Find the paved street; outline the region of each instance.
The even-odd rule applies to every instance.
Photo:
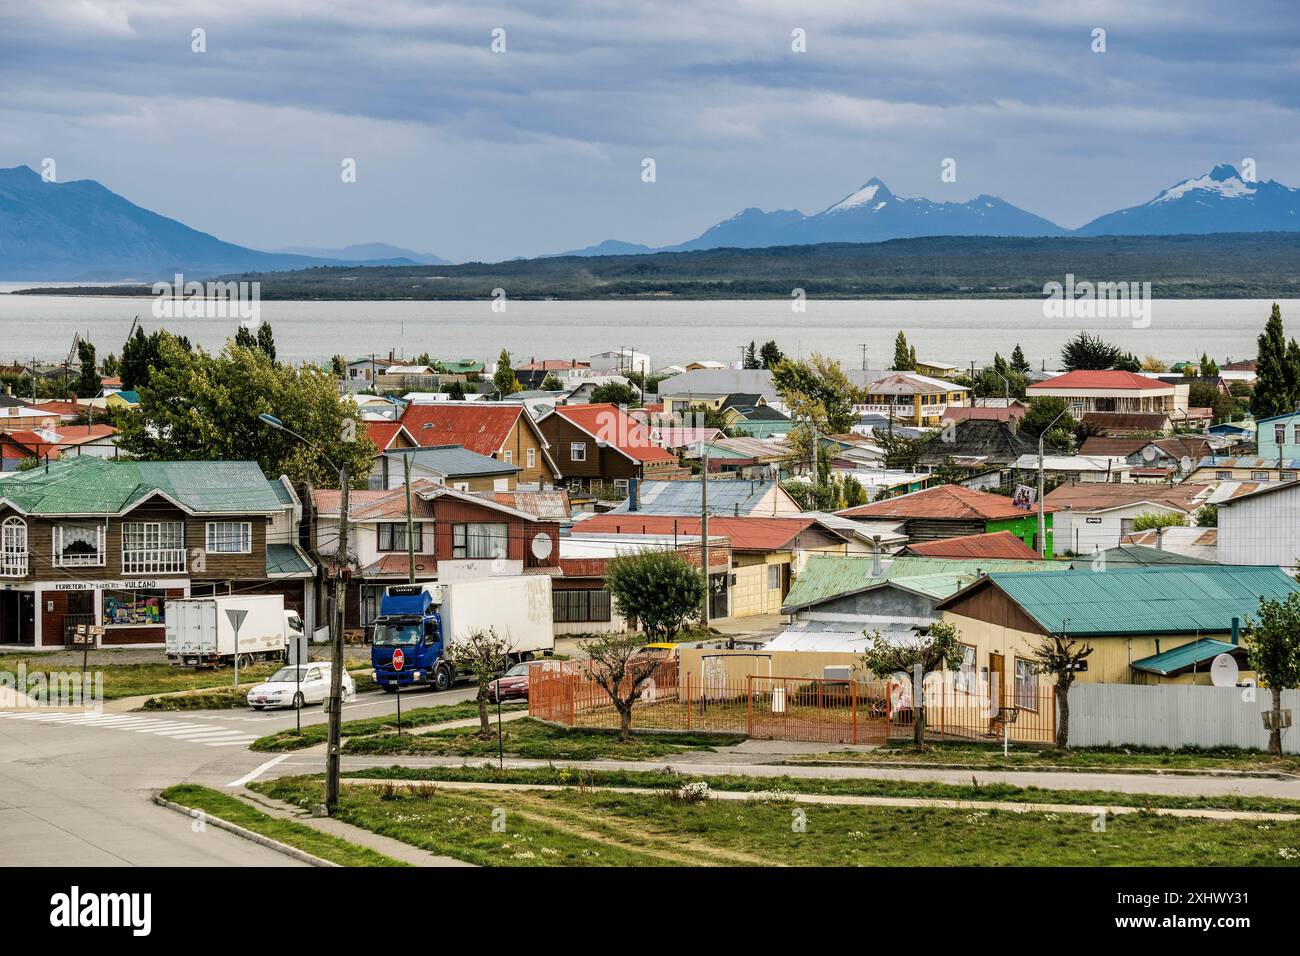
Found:
[[[27,711],[0,712],[0,841],[5,865],[133,866],[300,865],[282,855],[212,827],[194,833],[191,820],[150,802],[154,791],[184,780],[223,788],[278,756],[246,750],[252,739],[295,725],[293,711],[235,711],[80,715]],[[374,691],[345,706],[344,720],[393,713],[396,698]],[[473,699],[473,689],[464,685],[444,693],[413,692],[402,696],[403,710]],[[302,711],[304,725],[325,719],[318,706]]]

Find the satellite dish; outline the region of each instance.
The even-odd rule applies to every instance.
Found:
[[[550,536],[544,533],[539,532],[534,538],[531,543],[531,551],[534,557],[539,560],[543,560],[549,557],[553,549],[553,542]]]
[[[1221,653],[1213,659],[1210,670],[1212,684],[1216,687],[1235,687],[1238,678],[1239,670],[1235,657],[1228,653]]]
[[[1188,456],[1183,456],[1180,460],[1180,471],[1185,474],[1190,473],[1192,466],[1192,459]]]
[[[1143,448],[1141,453],[1144,460],[1148,462],[1154,461],[1157,456],[1157,450],[1155,446],[1148,444]]]

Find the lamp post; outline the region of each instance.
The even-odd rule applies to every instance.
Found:
[[[1044,443],[1046,435],[1060,418],[1064,416],[1071,408],[1068,404],[1043,430],[1038,437],[1037,509],[1037,549],[1041,557],[1046,557],[1045,514],[1043,501],[1044,491]]]
[[[334,587],[334,609],[331,633],[331,672],[330,687],[326,703],[328,714],[328,734],[325,802],[327,810],[332,813],[337,805],[340,787],[340,740],[343,652],[344,613],[346,586],[345,573],[349,550],[349,474],[346,462],[341,466],[336,465],[317,445],[286,426],[281,420],[267,413],[257,416],[265,424],[274,429],[285,432],[311,448],[339,474],[340,504]]]

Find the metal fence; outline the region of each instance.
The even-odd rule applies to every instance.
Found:
[[[1267,749],[1268,737],[1261,714],[1272,709],[1272,694],[1267,689],[1192,685],[1087,684],[1076,684],[1070,691],[1070,746],[1143,746],[1175,749],[1182,747],[1237,747],[1247,749]],[[1293,727],[1282,733],[1283,751],[1300,754],[1300,731]],[[1300,713],[1300,690],[1283,690],[1281,708]]]
[[[892,738],[907,738],[914,734],[914,710],[909,685],[898,682],[755,675],[737,679],[707,669],[703,677],[691,673],[679,674],[674,660],[660,662],[632,705],[632,727],[743,734],[753,738],[844,744],[880,744]],[[999,701],[998,696],[936,683],[925,687],[926,739],[1008,739],[1013,742],[1051,742],[1055,732],[1055,707],[1050,687],[1030,695],[1022,690],[1015,701]],[[575,727],[618,728],[620,717],[607,691],[587,673],[582,662],[563,662],[536,668],[530,676],[529,699],[530,715]]]

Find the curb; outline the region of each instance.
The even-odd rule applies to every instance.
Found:
[[[245,839],[313,866],[337,869],[340,865],[308,853],[232,823],[205,811],[197,811],[203,813],[204,821]],[[196,808],[187,807],[162,798],[160,793],[155,793],[152,799],[155,804],[177,812],[193,819]]]
[[[1300,779],[1300,775],[1283,771],[1251,770],[1235,770],[1223,768],[1145,768],[1129,766],[1119,767],[1072,767],[1057,765],[1029,766],[1001,764],[955,764],[883,761],[803,761],[786,759],[762,764],[769,766],[808,767],[826,768],[855,767],[870,769],[905,769],[963,771],[979,771],[997,773],[1107,774],[1149,776],[1236,778],[1287,780]]]

